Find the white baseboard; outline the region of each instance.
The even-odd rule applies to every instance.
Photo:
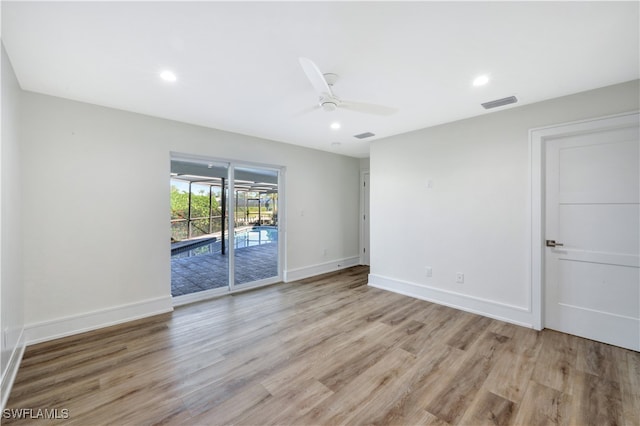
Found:
[[[6,369],[3,373],[0,384],[0,393],[1,397],[0,408],[0,412],[4,409],[8,400],[10,393],[12,387],[25,351],[25,343],[24,339],[25,333],[23,328],[12,352]]]
[[[489,300],[424,285],[382,276],[370,273],[368,285],[419,299],[451,307],[453,308],[529,328],[533,328],[533,316],[530,309]]]
[[[25,344],[30,345],[114,325],[155,315],[173,311],[172,299],[169,295],[158,298],[114,307],[58,319],[27,325],[25,329],[26,333]]]
[[[339,259],[320,264],[289,270],[284,272],[283,279],[284,282],[288,282],[295,281],[306,278],[351,267],[359,264],[360,260],[358,256],[340,259]]]

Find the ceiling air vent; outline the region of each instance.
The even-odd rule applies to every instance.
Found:
[[[483,103],[481,104],[485,109],[489,109],[498,107],[510,104],[515,103],[517,102],[517,98],[515,96],[512,96],[508,97]]]
[[[370,132],[364,132],[366,133],[357,134],[359,135],[354,135],[355,138],[362,139],[368,138],[376,135]]]

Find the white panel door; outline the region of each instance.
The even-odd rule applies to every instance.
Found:
[[[589,133],[561,137],[546,140],[545,206],[545,327],[634,350],[640,350],[640,165],[640,146],[637,122],[627,127],[604,129]]]

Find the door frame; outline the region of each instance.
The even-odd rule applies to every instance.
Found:
[[[545,266],[544,262],[545,218],[545,149],[547,140],[582,134],[586,134],[604,130],[630,126],[638,123],[639,111],[625,113],[531,129],[529,131],[530,169],[530,220],[529,245],[530,269],[529,274],[531,282],[530,307],[533,318],[532,325],[534,329],[541,330],[545,327],[544,320],[544,310]]]
[[[371,177],[369,169],[362,169],[360,172],[360,212],[359,221],[360,225],[359,252],[359,261],[361,265],[370,265],[370,237],[369,240],[369,244],[365,244],[365,227],[370,227],[370,207],[369,211],[365,211],[365,197],[369,198],[369,207],[370,205],[370,177]],[[365,188],[365,176],[368,175],[369,188]],[[364,249],[369,250],[368,256],[365,256]],[[369,257],[369,262],[365,262],[365,257]],[[365,215],[367,215],[366,221],[365,219]]]

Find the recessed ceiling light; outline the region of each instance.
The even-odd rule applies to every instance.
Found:
[[[164,81],[171,82],[175,82],[177,79],[176,75],[171,71],[167,70],[160,72],[160,79],[161,77]]]
[[[330,125],[331,129],[338,130],[336,129],[340,129],[341,126],[339,122],[335,122]]]
[[[473,80],[473,86],[481,86],[486,85],[489,81],[489,77],[486,75],[480,75]]]

